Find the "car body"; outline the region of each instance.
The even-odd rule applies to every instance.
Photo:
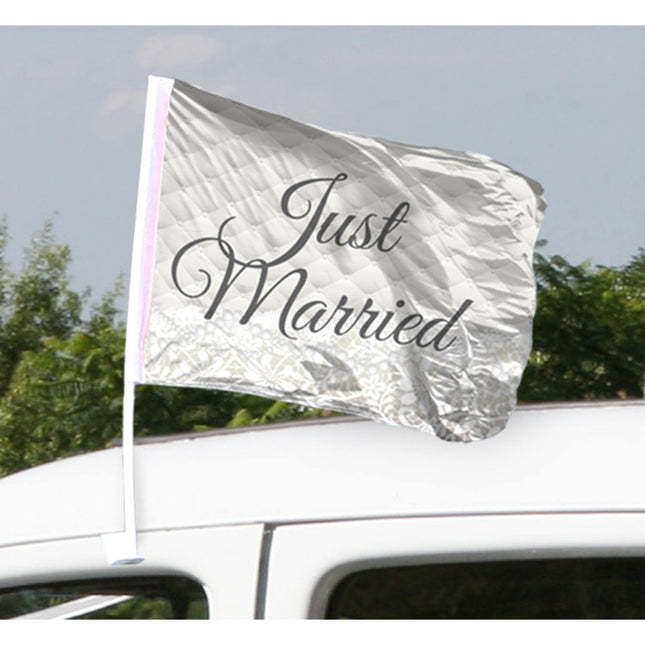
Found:
[[[44,465],[0,479],[0,594],[89,581],[136,581],[178,577],[195,582],[203,589],[208,618],[324,618],[337,603],[336,589],[357,572],[476,563],[612,560],[632,565],[645,556],[645,487],[641,470],[645,444],[645,401],[519,406],[499,436],[468,444],[445,442],[421,432],[343,416],[317,420],[138,440],[134,452],[138,544],[143,563],[125,566],[108,565],[103,536],[124,530],[121,446]],[[439,583],[443,590],[450,589],[450,577]]]

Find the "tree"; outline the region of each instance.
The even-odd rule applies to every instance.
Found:
[[[89,322],[68,337],[46,337],[38,349],[24,351],[14,371],[10,384],[0,403],[0,467],[7,473],[69,455],[105,447],[120,431],[123,371],[123,330],[95,311]]]
[[[53,220],[49,219],[34,237],[26,253],[22,271],[17,277],[8,270],[4,257],[8,238],[6,222],[0,223],[0,268],[2,275],[0,286],[0,393],[5,392],[11,380],[13,372],[23,351],[35,351],[41,348],[44,339],[49,337],[67,338],[80,323],[80,314],[84,297],[71,290],[68,270],[71,259],[69,247],[55,242]]]
[[[623,269],[593,266],[589,262],[573,266],[560,256],[546,257],[536,253],[534,265],[538,283],[537,308],[533,331],[533,350],[518,392],[519,400],[527,402],[642,397],[645,366],[645,250],[641,249]]]

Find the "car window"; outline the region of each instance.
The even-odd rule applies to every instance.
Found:
[[[528,560],[435,564],[369,569],[349,575],[335,589],[328,604],[327,618],[404,619],[558,619],[562,618],[645,619],[645,559],[629,558],[576,559]]]
[[[205,593],[197,582],[183,577],[168,576],[164,577],[128,577],[41,584],[0,590],[0,618],[5,619],[203,619],[209,617]]]

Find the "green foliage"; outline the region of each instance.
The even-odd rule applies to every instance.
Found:
[[[237,395],[237,411],[227,425],[236,427],[281,422],[296,419],[305,419],[331,415],[336,413],[330,411],[307,407],[303,405],[284,402],[251,395]]]
[[[193,388],[152,386],[145,385],[136,387],[135,421],[134,426],[136,435],[161,435],[182,432],[193,432],[227,425],[238,406],[237,399],[238,395],[228,392]]]
[[[559,255],[548,258],[536,253],[534,264],[538,283],[537,306],[533,332],[533,350],[517,395],[520,401],[545,401],[643,397],[643,376],[645,369],[645,249],[641,249],[624,269],[593,267],[588,263],[572,265]]]
[[[62,337],[49,336],[42,339],[40,347],[23,351],[20,360],[15,367],[10,384],[0,402],[0,463],[5,470],[12,471],[67,455],[103,447],[119,433],[122,398],[123,358],[124,333],[122,329],[95,312],[89,322],[74,332]]]
[[[22,273],[15,277],[7,268],[4,257],[8,236],[5,221],[0,226],[0,268],[2,275],[0,286],[0,391],[4,391],[8,386],[22,352],[40,350],[44,338],[51,337],[65,338],[79,325],[83,297],[71,290],[68,272],[70,253],[68,246],[55,243],[52,220],[48,220],[41,231],[33,238],[31,246],[26,252]]]

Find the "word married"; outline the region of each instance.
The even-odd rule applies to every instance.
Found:
[[[281,212],[289,219],[306,221],[306,227],[289,248],[275,259],[259,258],[242,261],[226,238],[225,229],[235,217],[224,220],[215,236],[198,238],[184,245],[174,257],[171,269],[173,283],[180,293],[188,298],[200,298],[210,291],[212,284],[211,274],[205,269],[198,270],[205,276],[205,286],[197,292],[190,293],[179,283],[178,270],[186,255],[198,246],[209,244],[225,257],[226,265],[217,290],[204,316],[208,321],[215,315],[232,285],[244,274],[254,276],[255,291],[238,323],[247,324],[265,301],[282,283],[289,283],[291,291],[280,311],[278,326],[281,333],[291,339],[297,337],[292,333],[306,329],[316,334],[329,327],[336,335],[341,336],[355,329],[361,338],[382,341],[391,340],[400,345],[414,344],[423,348],[431,346],[438,351],[443,351],[452,345],[456,337],[447,338],[450,330],[474,301],[466,299],[449,319],[443,318],[426,319],[418,313],[397,316],[395,311],[383,311],[376,308],[372,299],[368,297],[360,307],[349,306],[348,297],[342,294],[334,307],[319,299],[301,303],[298,298],[308,281],[308,271],[303,268],[292,269],[267,286],[269,270],[290,261],[313,239],[322,244],[331,244],[364,250],[375,248],[382,253],[391,253],[400,242],[399,228],[405,224],[410,205],[406,200],[398,204],[379,229],[377,214],[370,213],[358,221],[357,215],[340,216],[338,212],[327,212],[327,205],[337,184],[347,179],[346,173],[340,173],[333,178],[317,178],[298,182],[287,189],[281,197]],[[297,213],[293,201],[303,202],[300,191],[307,186],[318,184],[325,189],[315,207],[307,198],[305,211]],[[400,311],[407,304],[401,299],[395,303]]]

